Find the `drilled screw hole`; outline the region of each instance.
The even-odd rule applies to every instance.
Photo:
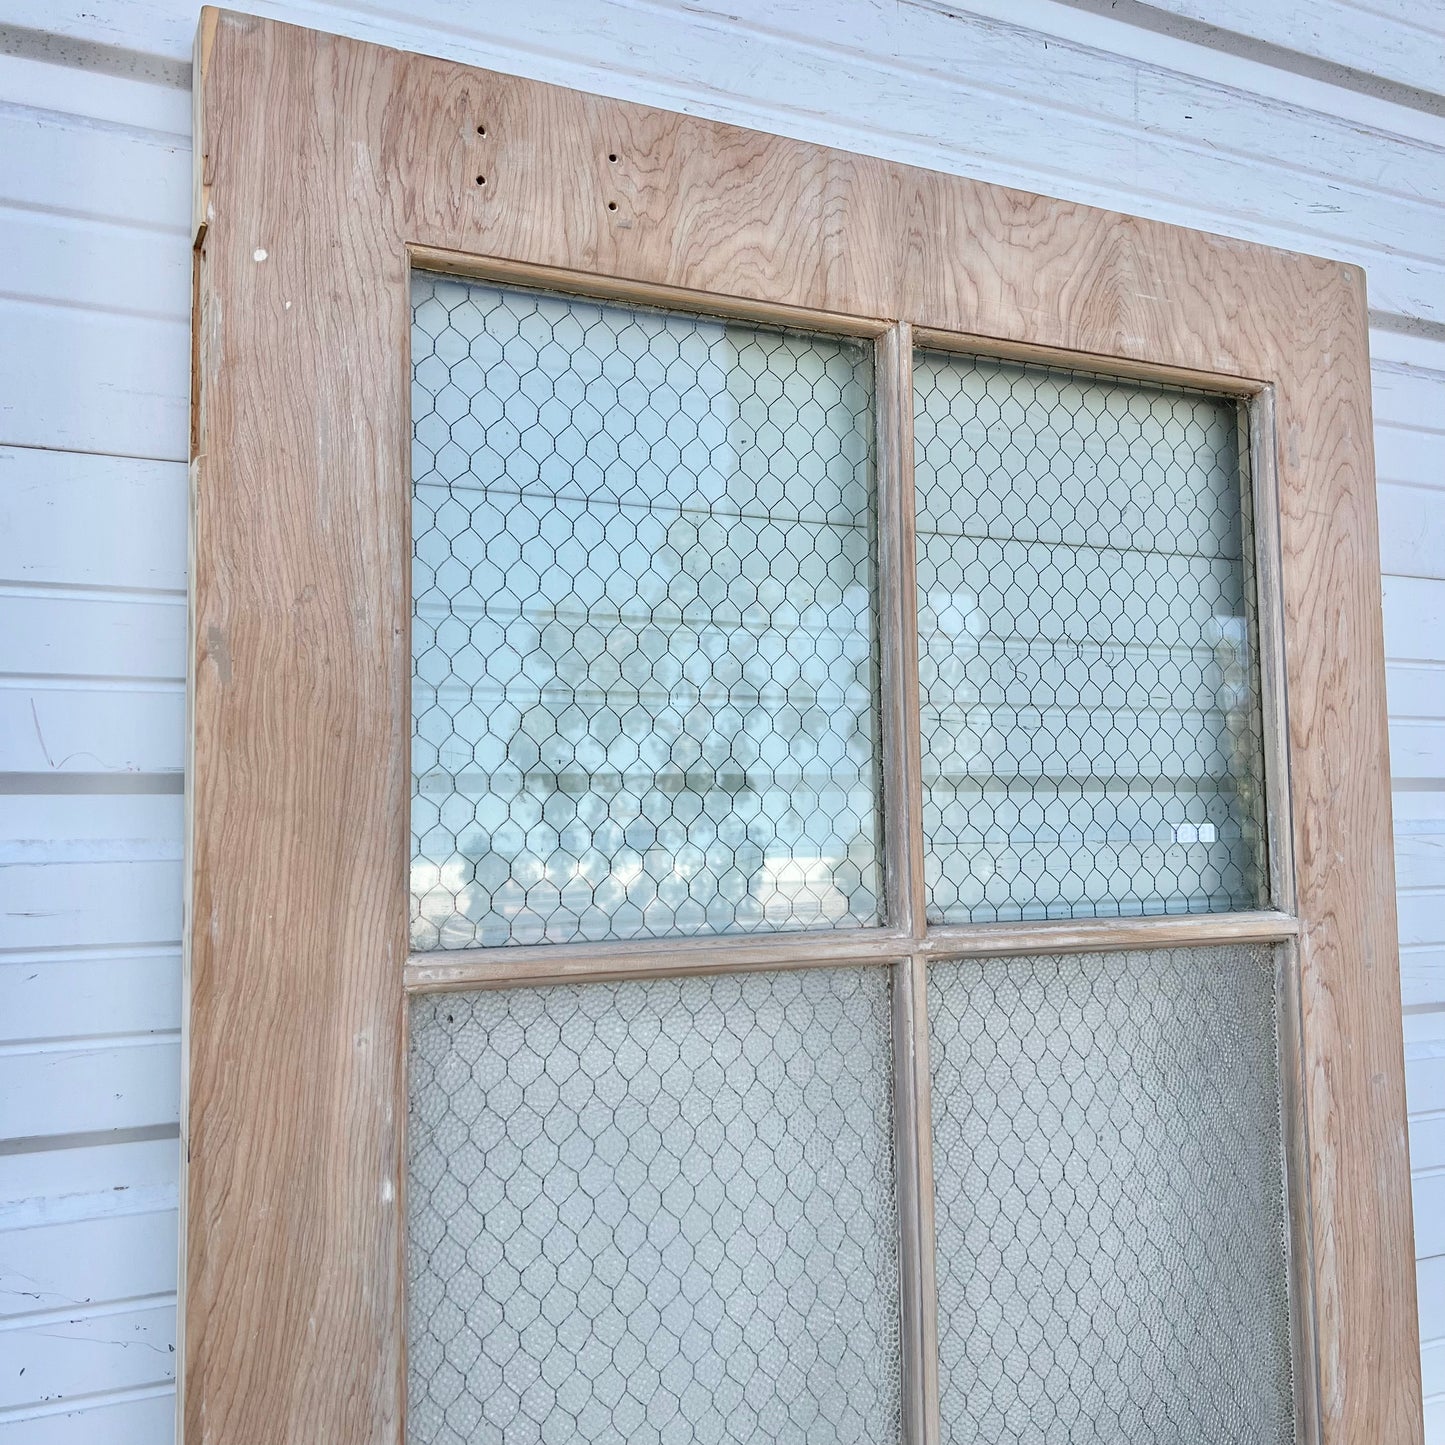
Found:
[[[478,175],[476,178],[476,184],[479,186],[485,186],[487,182],[485,175]]]
[[[616,201],[610,201],[608,204],[608,210],[614,212],[618,209]]]
[[[616,163],[620,157],[615,153],[610,153],[608,157],[609,162]]]
[[[478,125],[475,132],[480,136],[486,136],[487,130],[485,125]]]

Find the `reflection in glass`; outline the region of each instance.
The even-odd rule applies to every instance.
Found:
[[[879,919],[877,704],[872,485],[872,362],[866,345],[416,274],[413,281],[414,670],[412,940],[417,949],[871,924]]]
[[[1223,911],[1260,906],[1265,896],[1262,768],[1247,490],[1236,401],[972,357],[923,354],[915,360],[916,543],[928,914],[933,921],[958,922]]]

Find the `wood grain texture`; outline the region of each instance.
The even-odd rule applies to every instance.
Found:
[[[356,118],[383,100],[368,54],[223,15],[201,74],[204,171],[210,182],[201,276],[200,421],[193,585],[194,742],[184,1427],[187,1442],[396,1441],[403,1395],[395,1326],[403,1305],[399,1214],[402,996],[398,983],[406,951],[408,620],[406,570],[409,440],[402,372],[409,341],[406,249],[357,200],[377,192],[351,139]]]
[[[401,1432],[403,1004],[408,773],[408,247],[609,279],[609,286],[717,295],[733,315],[787,307],[851,317],[866,335],[890,322],[1066,353],[1274,396],[1300,965],[1300,1047],[1309,1157],[1311,1273],[1318,1309],[1320,1418],[1325,1445],[1414,1445],[1421,1433],[1403,1087],[1363,283],[1353,268],[225,13],[211,24],[199,77],[201,271],[193,629],[194,731],[185,1438],[193,1445],[398,1442]]]
[[[912,1445],[937,1445],[941,1438],[939,1401],[938,1308],[930,1065],[925,960],[916,952],[895,965],[892,987],[894,1046],[894,1099],[898,1189],[901,1302],[903,1438]]]
[[[877,347],[878,432],[877,437],[878,512],[879,518],[878,557],[883,739],[883,811],[888,919],[917,938],[927,932],[923,841],[917,629],[917,593],[914,518],[914,446],[913,339],[911,326],[903,322],[881,337]]]
[[[1247,455],[1249,486],[1244,494],[1246,535],[1253,538],[1253,554],[1246,554],[1246,589],[1256,597],[1252,649],[1257,660],[1260,718],[1265,757],[1264,804],[1270,901],[1274,909],[1294,915],[1297,906],[1295,861],[1290,820],[1292,813],[1288,768],[1289,730],[1278,472],[1279,443],[1273,387],[1263,387],[1242,409],[1242,455]]]
[[[1321,1438],[1320,1415],[1318,1320],[1312,1280],[1313,1268],[1308,1141],[1303,1094],[1305,1080],[1301,1050],[1301,1019],[1299,985],[1299,955],[1297,943],[1291,940],[1276,948],[1276,1014],[1279,1043],[1282,1137],[1288,1210],[1287,1248],[1291,1301],[1290,1318],[1294,1392],[1298,1439],[1303,1445]]]
[[[612,941],[593,944],[548,944],[466,949],[411,954],[403,978],[409,992],[514,987],[585,979],[594,981],[863,964],[889,963],[915,946],[911,936],[887,929],[848,929],[836,931]]]
[[[1300,926],[1294,915],[1268,910],[1215,915],[1204,914],[1126,918],[1081,918],[1022,923],[996,923],[933,926],[920,942],[921,951],[931,959],[998,956],[1037,953],[1045,954],[1180,947],[1201,947],[1229,942],[1269,942],[1296,936]]]
[[[1321,1420],[1326,1441],[1419,1439],[1417,1332],[1400,1318],[1416,1314],[1415,1282],[1406,1262],[1414,1251],[1404,1119],[1403,1045],[1398,1024],[1399,981],[1383,648],[1364,279],[1355,268],[1334,268],[1336,281],[1274,318],[1281,340],[1293,346],[1280,359],[1276,393],[1282,570],[1300,961],[1301,1047],[1310,1147],[1310,1179]]]

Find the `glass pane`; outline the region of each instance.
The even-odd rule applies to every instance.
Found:
[[[927,890],[931,920],[953,922],[1223,911],[1261,906],[1265,896],[1261,744],[1254,649],[1254,610],[1238,406],[1235,401],[968,357],[920,355],[915,374],[918,598]]]
[[[968,961],[931,967],[929,986],[942,1415],[946,1438],[1015,1445],[1117,1445],[1121,1441],[1186,1442],[1192,1445],[1283,1445],[1294,1438],[1273,955],[1265,948],[1224,948]]]
[[[412,1003],[409,1147],[409,1441],[414,1445],[491,1441],[663,1445],[849,1442],[884,1445],[899,1438],[900,1391],[898,1270],[892,1139],[889,985],[886,969],[850,969],[423,996]]]
[[[414,546],[413,945],[418,948],[795,929],[879,922],[877,702],[872,474],[872,363],[867,345],[420,275],[413,277]]]

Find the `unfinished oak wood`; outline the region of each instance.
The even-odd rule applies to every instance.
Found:
[[[1317,1311],[1319,1424],[1325,1445],[1417,1445],[1421,1427],[1406,1147],[1363,278],[1357,269],[240,16],[205,14],[197,56],[198,403],[194,511],[192,858],[184,1423],[188,1445],[396,1445],[403,1411],[402,1137],[410,651],[408,337],[409,256],[440,253],[600,280],[601,294],[712,297],[722,315],[818,312],[867,335],[893,323],[1067,355],[1108,370],[1273,394],[1299,952],[1299,1042],[1309,1181],[1309,1280]]]
[[[1264,942],[1296,937],[1301,926],[1294,916],[1271,909],[1227,914],[1065,919],[1023,923],[993,923],[933,926],[919,943],[920,950],[930,959],[985,957],[1031,953],[1050,954],[1208,945],[1229,942]]]
[[[1301,1442],[1320,1439],[1319,1336],[1312,1284],[1308,1143],[1303,1096],[1305,1082],[1301,1052],[1298,947],[1292,940],[1276,949],[1276,1020],[1278,1029],[1282,1135],[1284,1151],[1287,1228],[1286,1248],[1291,1292],[1290,1318],[1296,1419]]]
[[[889,321],[760,300],[739,298],[692,289],[588,272],[452,251],[432,246],[416,245],[409,248],[414,267],[501,285],[546,290],[593,300],[608,300],[626,304],[783,327],[801,331],[881,339],[890,329]]]
[[[200,252],[199,438],[193,517],[193,730],[187,1206],[183,1438],[188,1442],[397,1441],[402,1419],[403,1236],[399,1208],[404,1103],[401,971],[406,956],[408,627],[407,532],[409,454],[403,386],[410,326],[405,245],[382,237],[337,166],[355,95],[343,74],[306,78],[307,64],[266,98],[251,88],[281,81],[251,47],[260,38],[288,72],[315,42],[225,14],[202,52],[200,163],[209,224]]]
[[[1039,367],[1053,367],[1093,376],[1101,380],[1131,380],[1249,398],[1258,394],[1266,384],[1246,376],[1235,376],[1119,356],[1092,354],[1053,346],[919,326],[913,332],[915,345],[919,350],[985,357]]]
[[[938,1445],[941,1435],[939,1415],[938,1304],[935,1259],[936,1235],[933,1180],[931,1093],[925,962],[916,952],[895,964],[892,996],[894,1040],[894,1100],[898,1190],[903,1382],[903,1438],[918,1445]]]
[[[1286,663],[1278,477],[1279,450],[1273,387],[1264,387],[1248,399],[1242,420],[1248,434],[1241,456],[1248,456],[1249,484],[1242,499],[1246,508],[1245,535],[1253,538],[1253,552],[1246,551],[1246,585],[1257,599],[1251,651],[1257,660],[1260,715],[1265,758],[1265,797],[1266,855],[1270,888],[1269,901],[1275,909],[1294,914],[1297,900],[1293,837],[1288,824],[1291,814],[1289,779],[1289,722],[1286,697]]]
[[[527,986],[550,982],[611,981],[626,979],[890,962],[914,947],[914,939],[893,929],[845,929],[832,932],[649,939],[577,944],[545,944],[411,953],[404,972],[405,987],[411,992]]]
[[[889,922],[918,938],[926,932],[921,782],[918,658],[915,642],[917,598],[914,522],[913,390],[912,327],[902,322],[880,338],[877,349],[878,423],[878,555],[883,737],[883,807],[885,886]]]
[[[1322,1433],[1326,1441],[1419,1440],[1418,1336],[1405,1316],[1414,1316],[1413,1232],[1407,1174],[1398,960],[1377,534],[1364,276],[1346,267],[1337,284],[1275,316],[1282,350],[1275,393],[1281,454],[1278,463],[1293,830],[1300,937],[1301,1047],[1309,1144],[1311,1227]]]

